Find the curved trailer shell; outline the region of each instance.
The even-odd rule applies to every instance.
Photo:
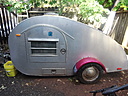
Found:
[[[46,76],[59,76],[57,75],[66,76],[73,75],[75,71],[76,72],[84,65],[92,62],[96,63],[100,65],[104,71],[109,72],[111,72],[123,70],[127,70],[128,68],[128,61],[125,53],[121,46],[115,41],[108,36],[104,35],[101,31],[94,29],[84,24],[64,17],[56,16],[36,16],[38,17],[33,17],[26,20],[25,20],[16,26],[10,34],[9,37],[9,46],[10,50],[11,58],[16,68],[21,72],[27,75]]]

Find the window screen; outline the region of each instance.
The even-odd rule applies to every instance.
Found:
[[[57,53],[57,41],[31,41],[31,54],[36,55],[56,55]]]
[[[31,43],[31,47],[40,48],[56,48],[56,42],[54,41],[55,42],[51,41],[34,41]]]

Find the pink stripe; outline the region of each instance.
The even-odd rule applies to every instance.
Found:
[[[106,73],[106,68],[105,67],[101,62],[96,59],[91,57],[86,57],[88,58],[84,58],[77,62],[76,65],[76,69],[78,70],[84,65],[88,63],[96,63],[100,64],[103,68]]]

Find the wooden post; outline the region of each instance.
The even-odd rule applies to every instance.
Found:
[[[128,47],[128,25],[124,36],[124,38],[122,44],[124,47]]]

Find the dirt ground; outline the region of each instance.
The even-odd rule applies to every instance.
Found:
[[[73,78],[75,77],[41,77],[27,76],[19,72],[18,73],[16,76],[17,77],[7,77],[5,73],[4,68],[0,67],[0,96],[92,96],[92,94],[88,91],[96,90],[112,86],[113,85],[115,85],[120,86],[128,83],[128,71],[117,72],[106,74],[104,74],[102,78],[98,83],[94,84],[82,84],[78,82],[75,81],[78,81]],[[124,91],[119,91],[117,92],[118,96],[128,96],[128,90],[122,90]],[[97,96],[102,96],[101,93],[98,93]]]

